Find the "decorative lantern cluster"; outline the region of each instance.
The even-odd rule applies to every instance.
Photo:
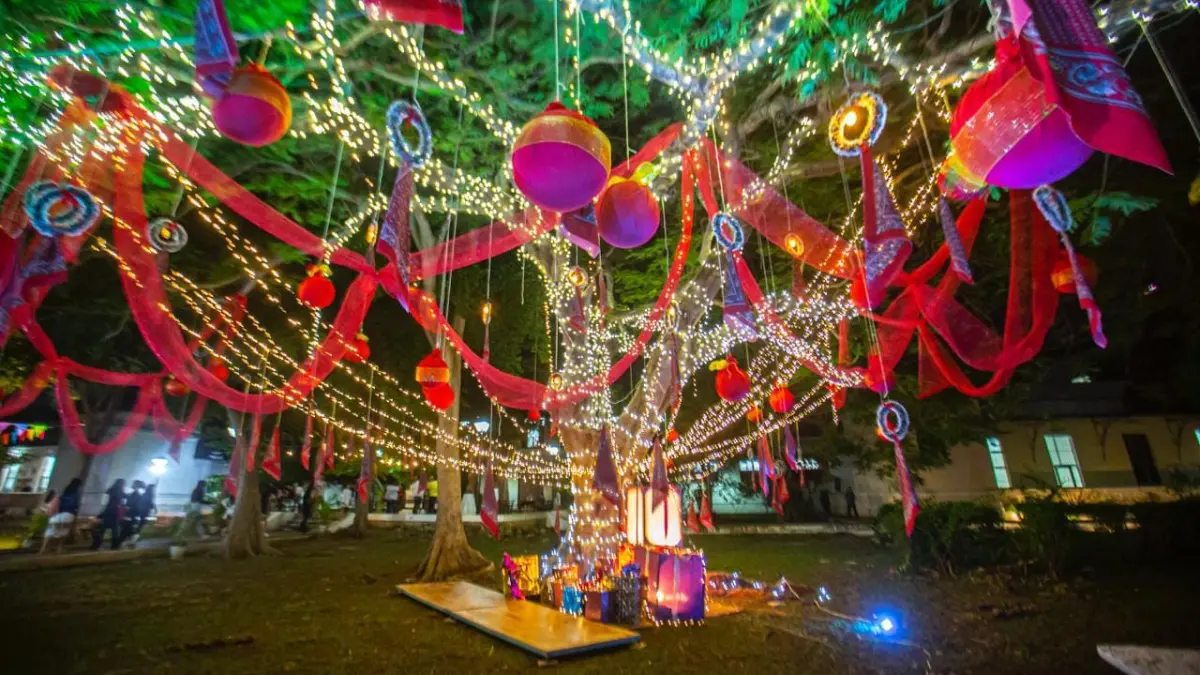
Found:
[[[682,495],[678,486],[671,486],[665,494],[648,486],[636,486],[626,489],[625,505],[626,538],[633,546],[677,546],[682,540]]]
[[[297,299],[306,306],[313,309],[322,309],[329,306],[334,301],[336,294],[335,287],[329,278],[331,271],[327,264],[319,263],[309,265],[307,269],[307,278],[301,282],[297,289]]]
[[[439,349],[435,349],[418,363],[414,377],[421,386],[423,395],[428,403],[435,408],[442,411],[446,410],[454,403],[454,392],[449,383],[450,379],[449,366],[443,358]]]
[[[589,204],[603,189],[608,179],[611,162],[611,148],[609,140],[590,118],[568,109],[556,101],[525,125],[515,143],[512,155],[514,181],[522,193],[534,204],[546,210],[564,213],[579,209]]]

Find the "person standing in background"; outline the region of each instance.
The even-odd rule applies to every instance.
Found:
[[[315,497],[313,484],[309,483],[303,491],[300,498],[299,509],[301,516],[301,522],[299,528],[301,532],[308,532],[308,522],[311,518],[313,510],[313,502]]]
[[[438,480],[435,478],[428,483],[426,491],[425,508],[427,513],[436,513],[438,498]]]
[[[111,531],[111,550],[117,550],[121,542],[120,528],[126,514],[125,479],[117,479],[106,492],[107,500],[105,505],[99,516],[100,526],[94,530],[91,550],[98,550],[103,543],[105,531]]]
[[[137,539],[136,530],[137,521],[142,508],[141,504],[146,484],[142,481],[136,479],[132,484],[132,491],[126,496],[125,507],[125,514],[121,521],[121,539],[122,543],[136,544]]]
[[[138,510],[134,515],[135,522],[134,527],[134,536],[140,539],[140,533],[147,521],[152,515],[156,514],[157,509],[156,504],[156,486],[152,484],[147,486],[141,496]]]
[[[386,506],[386,513],[390,514],[394,514],[398,512],[398,502],[400,494],[400,490],[394,479],[390,479],[385,489],[384,499]]]

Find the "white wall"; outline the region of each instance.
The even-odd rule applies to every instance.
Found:
[[[227,462],[218,460],[195,460],[194,456],[197,440],[194,436],[182,443],[179,463],[175,463],[168,455],[169,444],[152,431],[144,429],[134,434],[124,446],[107,455],[95,456],[85,485],[81,509],[81,515],[95,515],[103,508],[107,488],[118,478],[125,478],[127,487],[135,480],[156,485],[157,505],[160,512],[181,511],[188,501],[197,482],[213,474],[227,473]],[[81,470],[84,458],[64,436],[57,451],[58,458],[50,486],[60,492]],[[157,457],[167,458],[167,467],[164,473],[157,476],[150,472],[151,460]]]

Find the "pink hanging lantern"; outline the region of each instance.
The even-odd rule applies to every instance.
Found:
[[[514,145],[512,160],[514,180],[521,191],[532,203],[546,210],[564,213],[585,207],[598,195],[607,182],[611,163],[611,148],[609,140],[590,118],[566,108],[559,102],[552,102],[523,128]]]
[[[660,224],[660,209],[653,193],[639,180],[614,177],[600,197],[596,211],[597,224],[601,238],[614,247],[627,249],[638,248],[653,238]]]
[[[289,129],[292,118],[292,108],[289,96],[281,83],[261,66],[251,63],[234,70],[226,88],[213,105],[213,121],[218,130],[229,139],[248,146],[259,147],[273,143],[283,137]]]

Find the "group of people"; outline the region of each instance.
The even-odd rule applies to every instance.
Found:
[[[133,481],[131,490],[127,492],[125,479],[117,479],[106,492],[106,501],[98,518],[100,523],[92,530],[93,539],[91,549],[98,550],[103,545],[106,533],[110,533],[111,548],[115,550],[128,541],[136,542],[144,525],[156,512],[155,486],[139,480]],[[66,486],[60,496],[53,490],[48,490],[40,509],[48,518],[43,538],[42,553],[54,545],[60,549],[75,523],[81,506],[82,480],[76,477]]]

